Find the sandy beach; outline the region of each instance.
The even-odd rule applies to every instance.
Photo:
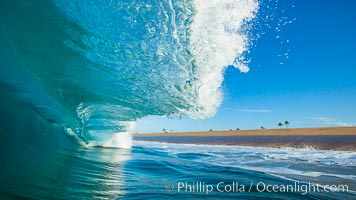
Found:
[[[217,131],[199,132],[182,132],[172,133],[134,134],[134,140],[174,143],[200,144],[223,145],[252,146],[261,147],[267,147],[280,148],[284,147],[301,148],[309,148],[321,150],[331,150],[356,151],[356,127],[325,127],[321,128],[300,128],[278,129],[252,130]]]
[[[356,127],[323,127],[321,128],[296,128],[270,129],[242,130],[213,131],[199,132],[182,132],[162,133],[140,134],[135,134],[135,136],[283,136],[302,135],[306,136],[325,135],[356,135]]]

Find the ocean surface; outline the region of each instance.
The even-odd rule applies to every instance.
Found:
[[[266,8],[269,1],[243,0],[212,0],[208,3],[203,0],[171,0],[163,1],[153,0],[113,1],[103,0],[0,0],[0,199],[141,199],[226,198],[239,197],[245,199],[355,199],[355,152],[348,152],[226,147],[169,144],[133,141],[130,135],[137,120],[143,117],[154,115],[173,117],[189,116],[194,119],[204,119],[214,116],[223,98],[221,85],[226,67],[231,66],[243,72],[248,72],[248,59],[245,55],[251,46],[251,29],[258,20],[258,13]],[[260,191],[261,181],[267,184],[288,184],[299,180],[301,184],[311,182],[335,190],[332,184],[347,184],[349,190],[330,193],[272,192]],[[222,181],[227,184],[234,181],[247,186],[249,192],[219,192],[215,186]],[[200,189],[211,186],[216,188],[208,194]],[[190,191],[195,183],[199,186],[199,190]]]
[[[234,198],[243,199],[356,199],[356,178],[355,174],[356,152],[334,151],[320,151],[305,149],[282,149],[247,147],[215,146],[186,144],[177,144],[137,141],[134,141],[132,149],[102,148],[95,147],[87,148],[79,148],[68,151],[59,150],[54,152],[35,152],[28,148],[25,155],[14,155],[0,166],[1,174],[1,187],[0,191],[1,199],[195,199],[230,199]],[[293,188],[288,191],[270,192],[266,189],[267,185],[289,186]],[[348,186],[347,191],[341,191],[340,185]],[[318,185],[318,190],[307,185]],[[23,166],[23,161],[17,158],[24,158],[26,162]],[[333,193],[328,189],[333,186]]]
[[[151,141],[171,143],[196,144],[226,145],[246,146],[265,147],[274,147],[276,148],[281,147],[304,148],[323,150],[334,150],[355,151],[356,143],[356,135],[331,135],[303,136],[299,135],[279,136],[275,136],[271,135],[267,136],[138,136],[134,135],[134,139],[142,141]]]

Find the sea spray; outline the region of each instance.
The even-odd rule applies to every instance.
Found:
[[[242,72],[248,72],[249,70],[243,54],[247,52],[249,45],[248,31],[243,27],[255,17],[259,3],[255,0],[244,0],[240,1],[230,0],[223,1],[219,0],[213,0],[208,3],[203,0],[193,0],[196,12],[191,25],[191,32],[189,49],[193,56],[196,67],[195,75],[198,80],[197,87],[198,93],[197,97],[198,107],[202,108],[198,114],[189,114],[194,118],[207,118],[213,116],[216,112],[222,100],[222,94],[220,87],[223,80],[223,73],[227,66],[231,65],[237,68]]]

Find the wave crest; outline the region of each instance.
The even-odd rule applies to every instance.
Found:
[[[232,65],[242,72],[248,72],[249,70],[243,55],[248,49],[249,45],[248,32],[243,29],[246,24],[254,18],[258,8],[258,2],[254,0],[246,0],[242,1],[228,0],[223,1],[219,0],[213,0],[208,3],[203,0],[193,0],[196,12],[191,25],[191,32],[189,49],[193,56],[196,67],[195,74],[199,81],[197,86],[198,94],[197,98],[198,104],[201,109],[200,115],[193,117],[198,118],[206,118],[214,115],[222,100],[222,94],[220,87],[223,80],[223,73],[227,66]]]

